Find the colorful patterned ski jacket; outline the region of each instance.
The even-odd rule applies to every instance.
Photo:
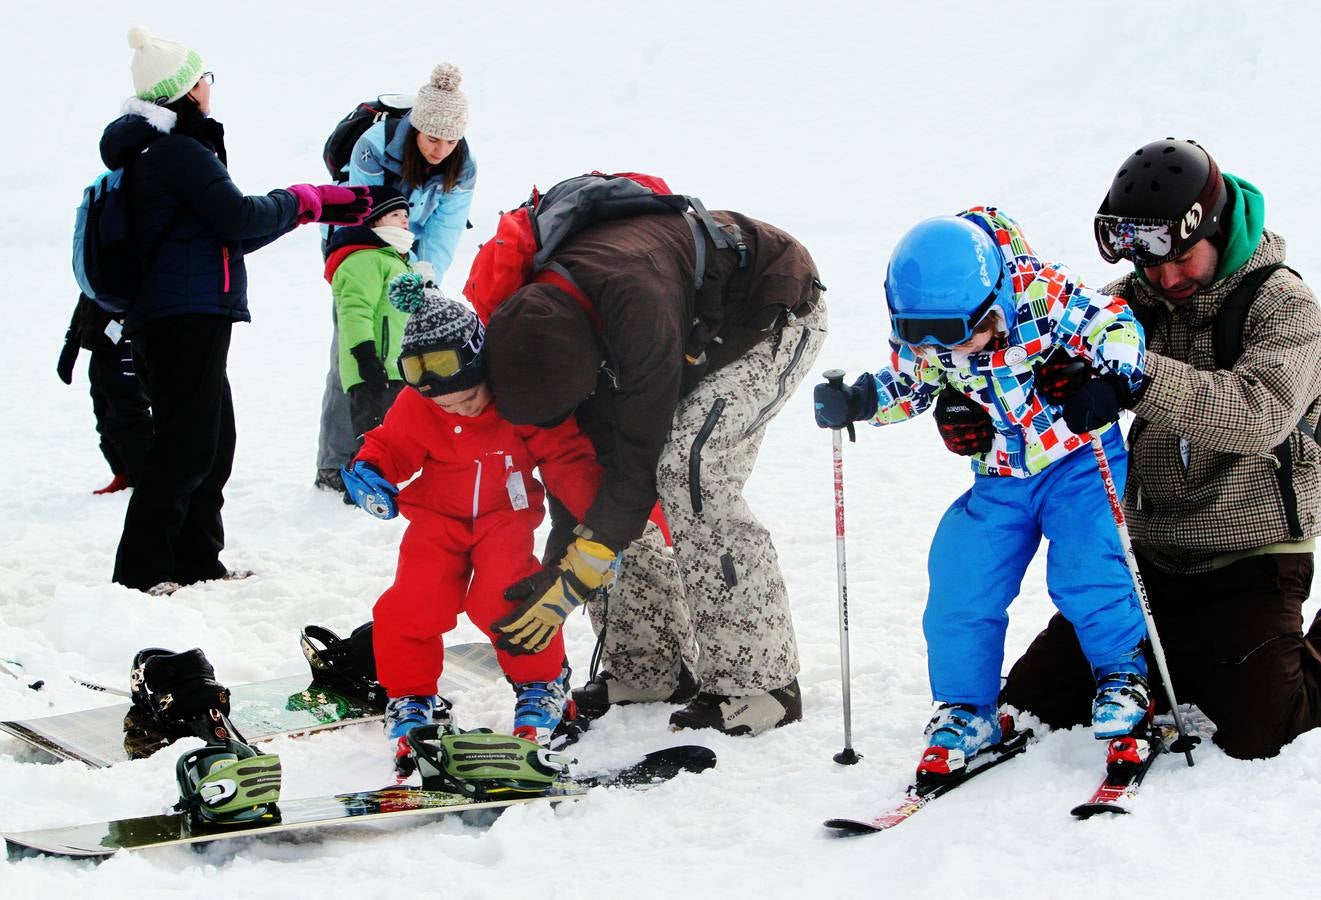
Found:
[[[1070,354],[1086,360],[1097,370],[1126,378],[1132,391],[1140,388],[1144,350],[1141,330],[1124,300],[1087,289],[1064,266],[1044,263],[1032,252],[1016,222],[993,207],[976,207],[960,214],[987,230],[1000,244],[1015,291],[1015,320],[988,350],[968,355],[937,346],[912,346],[891,338],[890,366],[874,375],[879,403],[872,422],[884,426],[922,414],[948,385],[986,408],[996,429],[990,451],[971,457],[973,470],[978,474],[1024,478],[1037,474],[1054,461],[1087,444],[1087,435],[1075,435],[1062,420],[1062,409],[1036,394],[1033,371],[1055,347],[1064,346]]]

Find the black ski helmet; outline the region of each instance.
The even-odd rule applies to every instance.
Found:
[[[1173,243],[1166,258],[1178,256],[1199,241],[1219,234],[1227,196],[1219,166],[1206,150],[1194,141],[1167,138],[1143,145],[1126,159],[1114,177],[1108,192],[1097,211],[1098,245],[1103,257],[1110,258],[1101,236],[1102,217],[1140,223],[1170,222]]]

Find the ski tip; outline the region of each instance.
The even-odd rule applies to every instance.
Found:
[[[836,836],[845,837],[876,833],[882,829],[876,827],[868,823],[853,819],[841,818],[832,818],[824,821],[823,826]]]
[[[1115,804],[1101,803],[1085,803],[1075,807],[1071,811],[1071,815],[1081,820],[1087,819],[1097,815],[1108,814],[1128,814],[1128,810]]]
[[[650,764],[665,763],[678,766],[685,772],[701,772],[716,767],[717,757],[714,751],[707,747],[699,745],[678,745],[648,753],[644,758]]]

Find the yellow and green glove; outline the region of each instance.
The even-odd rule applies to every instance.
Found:
[[[504,592],[505,599],[520,602],[516,611],[494,623],[494,628],[503,634],[497,644],[510,653],[535,653],[544,650],[562,626],[567,617],[595,591],[607,588],[614,580],[618,565],[618,557],[609,547],[579,536],[570,546],[557,567],[545,569],[517,582]]]

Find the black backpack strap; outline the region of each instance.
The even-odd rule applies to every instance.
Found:
[[[1280,262],[1256,270],[1246,275],[1222,305],[1214,323],[1213,345],[1217,369],[1232,369],[1243,353],[1243,333],[1249,309],[1266,280],[1279,269],[1285,268],[1300,278],[1297,272]],[[1296,541],[1304,536],[1299,515],[1297,497],[1293,479],[1293,456],[1287,435],[1285,440],[1274,448],[1275,470],[1290,534]],[[1296,427],[1315,440],[1315,431],[1304,418]]]
[[[739,254],[739,268],[745,268],[747,263],[748,248],[742,237],[740,228],[733,224],[723,226],[715,221],[700,199],[691,196],[687,199],[693,211],[700,220],[715,246],[719,249],[733,249]]]

